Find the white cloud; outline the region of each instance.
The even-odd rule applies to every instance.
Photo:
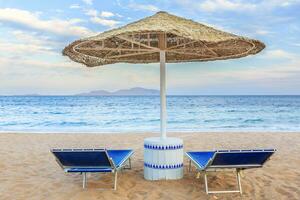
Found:
[[[247,3],[243,3],[239,1],[220,0],[207,0],[203,2],[198,4],[201,10],[202,10],[210,12],[223,10],[242,11],[249,10],[253,10],[257,7],[256,6],[255,4]]]
[[[43,44],[49,44],[50,42],[50,38],[45,36],[40,36],[35,32],[30,32],[30,33],[18,30],[14,31],[12,31],[12,35],[19,41],[17,42],[24,42],[32,44],[40,45]]]
[[[286,78],[287,80],[296,73],[300,74],[299,63],[300,65],[300,59],[295,57],[294,56],[292,62],[286,64],[275,64],[271,66],[254,70],[252,69],[247,69],[247,70],[232,72],[236,74],[232,74],[237,80],[239,76],[239,79],[243,80],[262,80],[275,79],[279,79]],[[287,56],[289,57],[291,55],[286,55],[284,52],[283,56]],[[278,56],[282,55],[282,53],[278,53]]]
[[[279,49],[274,49],[276,50],[269,50],[265,51],[265,54],[263,54],[263,57],[270,59],[294,59],[296,56],[293,54],[283,50]]]
[[[295,4],[300,3],[300,0],[263,0],[265,1],[261,2],[267,6],[274,7],[285,7],[290,6]]]
[[[0,21],[12,22],[26,26],[36,30],[52,32],[53,33],[61,35],[68,35],[85,36],[90,35],[93,33],[91,31],[86,28],[85,27],[76,25],[78,23],[78,19],[74,20],[75,19],[67,20],[56,19],[44,20],[40,19],[40,14],[34,13],[28,12],[30,11],[25,10],[10,8],[6,8],[4,9],[0,9]]]
[[[89,68],[85,67],[81,64],[70,61],[67,57],[65,57],[56,61],[51,59],[52,60],[22,59],[24,60],[7,59],[0,56],[0,78],[1,82],[0,87],[1,94],[33,93],[31,89],[35,89],[36,93],[55,94],[70,94],[102,88],[109,90],[114,90],[122,88],[127,88],[139,86],[150,87],[156,84],[159,77],[155,72],[159,73],[159,69],[156,65],[156,68],[143,67],[145,71],[128,64],[124,64],[120,67],[116,66],[112,66],[105,68]],[[154,71],[156,75],[152,75]],[[142,79],[139,77],[146,77]],[[125,68],[127,70],[121,70]]]
[[[132,3],[129,4],[128,7],[131,8],[135,10],[139,10],[148,11],[155,12],[159,11],[159,8],[153,5],[149,4],[140,4],[132,2]]]
[[[35,44],[14,43],[13,43],[0,40],[1,41],[0,46],[0,51],[3,52],[7,53],[11,53],[15,55],[20,55],[24,56],[25,55],[30,55],[38,53],[45,53],[49,54],[54,53],[52,48],[50,47],[37,45]]]
[[[56,67],[61,68],[70,68],[83,67],[78,63],[77,63],[69,61],[54,61],[56,62],[50,61],[38,60],[33,58],[25,59],[18,59],[2,57],[0,59],[0,68],[4,70],[5,69],[9,69],[9,66],[19,66],[26,67],[24,66],[33,67],[42,68],[40,67],[48,68],[52,68]]]
[[[104,26],[114,27],[121,22],[118,21],[109,19],[105,19],[100,17],[92,17],[90,20],[94,23],[100,24]]]
[[[115,15],[120,18],[124,17],[123,16],[117,13]]]
[[[120,18],[123,17],[123,16],[117,13],[113,13],[108,11],[102,11],[99,15],[101,17],[106,18],[110,18],[116,16]],[[87,9],[83,11],[85,12],[84,13],[88,16],[90,16],[94,17],[98,16],[98,12],[97,10],[93,9]]]
[[[208,92],[213,92],[213,90],[218,89],[220,93],[230,94],[234,88],[243,87],[247,88],[246,84],[251,85],[248,89],[239,91],[238,93],[248,92],[252,92],[256,93],[259,87],[264,87],[262,93],[269,94],[268,86],[278,93],[285,93],[286,91],[282,89],[282,85],[284,82],[289,85],[291,85],[286,88],[294,92],[295,90],[298,95],[300,83],[299,79],[300,71],[299,64],[300,66],[300,57],[296,57],[291,61],[293,62],[283,63],[272,62],[269,66],[265,63],[259,64],[254,63],[243,67],[232,68],[221,63],[230,63],[230,61],[220,61],[220,64],[215,64],[214,67],[218,65],[227,68],[226,70],[204,70],[200,67],[187,69],[190,67],[188,65],[185,71],[170,70],[168,82],[170,89],[175,88],[184,91],[184,89],[193,88],[208,88]],[[293,82],[292,80],[298,80]]]
[[[70,25],[71,24],[75,24],[74,25],[85,21],[85,20],[78,18],[73,18],[69,20]]]
[[[300,43],[292,43],[291,45],[295,46],[300,47]]]
[[[106,11],[102,11],[100,14],[101,17],[103,17],[107,18],[115,16],[115,14],[111,12]]]
[[[250,12],[265,11],[273,9],[279,7],[286,7],[294,5],[300,3],[300,0],[264,0],[257,2],[242,0],[206,0],[202,2],[201,2],[194,0],[186,0],[184,4],[180,1],[177,2],[184,6],[191,5],[195,5],[188,8],[191,9],[199,9],[203,11],[210,12],[227,11],[242,12],[246,11]]]
[[[258,30],[257,30],[254,32],[258,35],[267,35],[271,33],[270,31],[262,29]]]
[[[90,5],[94,4],[93,3],[93,0],[82,0],[85,4]]]
[[[65,44],[55,41],[46,36],[40,35],[38,33],[34,32],[12,31],[10,35],[11,35],[10,39],[8,40],[1,40],[0,38],[0,50],[1,54],[0,55],[4,57],[17,57],[20,59],[28,58],[32,58],[34,56],[45,56],[60,55],[59,51],[58,53],[58,49],[61,49]]]
[[[98,15],[98,11],[94,9],[86,9],[88,10],[84,10],[86,15],[90,16],[95,17]]]
[[[63,13],[65,12],[61,9],[55,9],[54,11],[58,13]]]
[[[72,9],[80,9],[82,7],[78,4],[72,4],[72,6],[71,4],[69,8]]]
[[[103,25],[103,26],[114,27],[121,22],[111,19],[105,19],[114,16],[115,16],[115,14],[107,11],[104,11],[99,14],[98,15],[98,11],[94,9],[89,9],[85,10],[85,12],[86,15],[91,17],[90,20],[91,22]]]

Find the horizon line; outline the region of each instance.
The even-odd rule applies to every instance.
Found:
[[[111,94],[105,95],[89,95],[71,94],[12,94],[10,95],[0,94],[0,97],[15,97],[20,96],[20,97],[24,96],[31,97],[38,97],[61,96],[80,97],[98,97],[113,96],[117,97],[126,96],[148,96],[159,97],[160,95],[118,95]],[[167,94],[167,96],[300,96],[300,94]]]

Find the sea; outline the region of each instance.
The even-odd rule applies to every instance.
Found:
[[[22,132],[45,133],[51,132],[76,133],[96,133],[159,132],[160,128],[160,100],[159,96],[0,96],[0,132]],[[236,132],[261,131],[279,131],[300,131],[300,96],[167,96],[167,130],[171,132],[219,132],[223,131]]]

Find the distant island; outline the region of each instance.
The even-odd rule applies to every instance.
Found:
[[[73,95],[76,96],[159,96],[160,93],[159,90],[142,88],[140,87],[134,87],[136,88],[124,89],[118,90],[114,92],[110,92],[105,90],[98,90],[92,91],[85,93],[81,93]]]
[[[135,88],[116,90],[118,91],[112,92],[111,92],[104,90],[97,90],[84,93],[75,94],[67,95],[59,94],[61,95],[53,94],[40,94],[36,93],[26,94],[6,95],[1,95],[0,93],[0,96],[18,96],[22,97],[31,96],[159,96],[160,94],[160,90],[141,88],[143,87],[133,87]]]
[[[22,97],[25,96],[23,97],[30,96],[44,96],[40,94],[32,93],[34,94],[23,94],[9,95],[10,96],[17,96],[18,98],[18,96]],[[6,96],[5,94],[4,96]],[[1,95],[0,94],[0,96],[1,96]]]

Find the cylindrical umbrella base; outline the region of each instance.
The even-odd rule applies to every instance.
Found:
[[[181,179],[183,176],[183,141],[178,138],[169,138],[162,139],[158,137],[154,137],[152,138],[146,138],[144,141],[144,178],[147,180],[170,180]]]

